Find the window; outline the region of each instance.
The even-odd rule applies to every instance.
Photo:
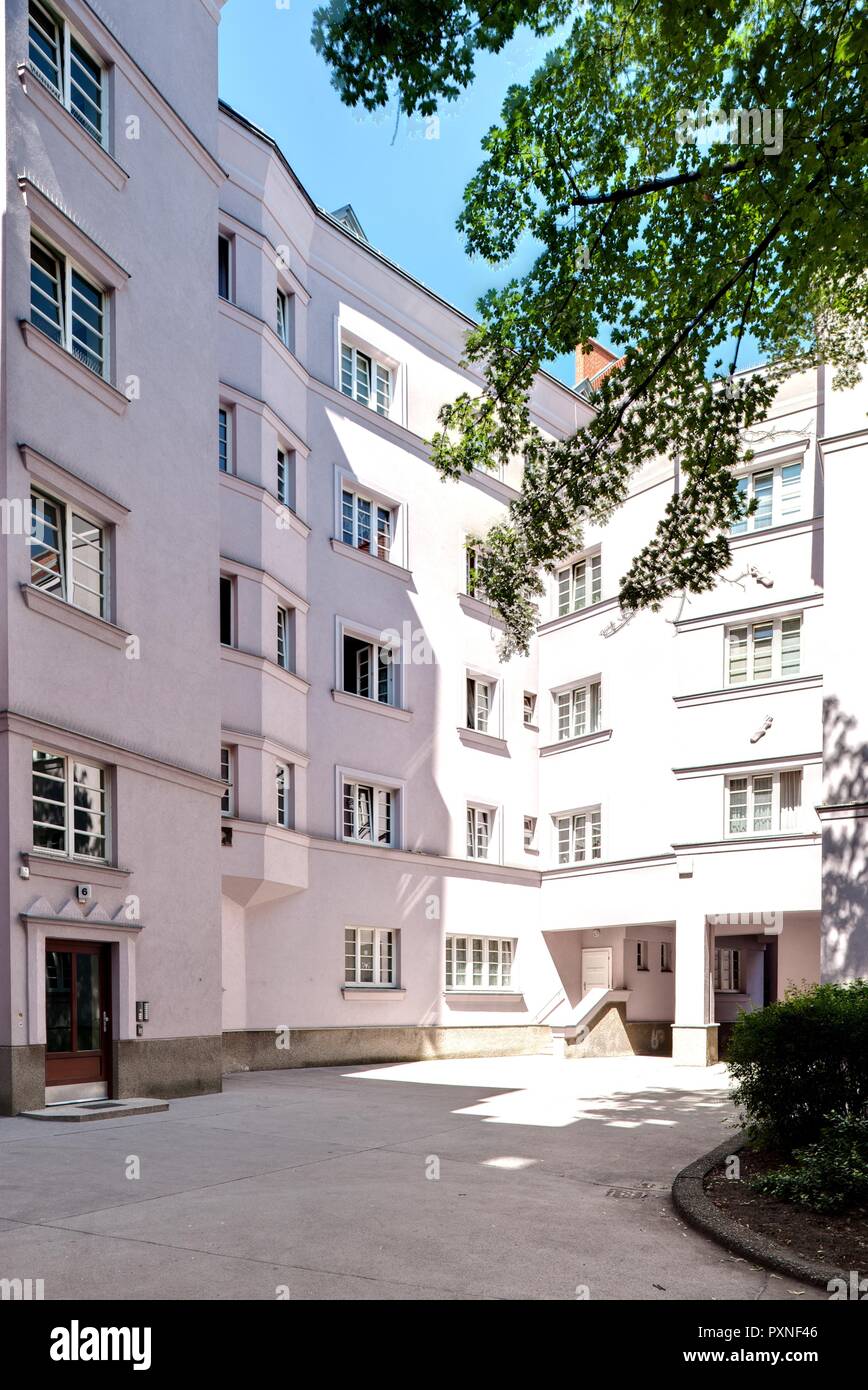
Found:
[[[394,820],[395,792],[387,788],[343,780],[343,839],[392,847],[396,841]]]
[[[393,510],[386,505],[344,488],[341,495],[341,538],[343,543],[365,552],[372,553],[385,560],[390,560],[394,529]]]
[[[30,549],[31,553],[31,584],[74,606],[101,618],[106,616],[106,542],[104,529],[66,504],[34,491],[31,495]]]
[[[291,614],[286,608],[279,605],[276,610],[277,622],[277,664],[285,670],[291,670],[293,659],[292,625]]]
[[[525,727],[533,727],[535,722],[536,700],[536,695],[531,692],[524,692],[523,699],[523,723]]]
[[[34,747],[32,755],[33,839],[34,848],[74,857],[85,857],[104,861],[107,857],[106,796],[106,769],[61,754]]]
[[[660,943],[660,970],[664,973],[671,973],[672,969],[672,947],[670,942],[664,941]]]
[[[221,779],[224,785],[221,801],[221,814],[225,816],[233,816],[235,812],[234,765],[234,754],[232,748],[224,745],[220,749],[221,761]]]
[[[473,730],[484,733],[488,733],[493,699],[493,687],[492,683],[473,677],[468,677],[466,681],[466,718],[467,728]]]
[[[800,669],[802,616],[797,615],[729,629],[727,672],[728,684],[735,685],[798,676]]]
[[[558,615],[562,616],[601,601],[601,556],[598,552],[580,560],[558,572]]]
[[[36,238],[31,238],[31,323],[97,375],[105,377],[107,369],[105,293],[84,276],[66,255],[55,251]]]
[[[595,809],[556,817],[558,864],[564,864],[585,862],[590,859],[601,859],[601,810]]]
[[[535,817],[525,816],[523,819],[523,840],[525,852],[535,850],[536,828],[537,822]]]
[[[276,766],[276,823],[283,828],[291,828],[291,775],[289,766],[279,762]]]
[[[469,544],[465,546],[466,556],[465,579],[465,591],[467,595],[482,602],[487,602],[485,591],[478,579],[478,571],[481,552],[480,547]]]
[[[292,298],[278,288],[276,295],[276,329],[277,335],[283,344],[291,350],[293,346],[292,323]]]
[[[714,990],[720,992],[741,992],[742,971],[741,950],[737,948],[715,948],[714,957]]]
[[[104,71],[100,64],[84,47],[65,22],[37,0],[29,0],[29,66],[31,71],[70,112],[88,134],[100,145],[106,144],[104,113],[106,108]]]
[[[738,479],[737,487],[740,498],[745,505],[756,503],[755,511],[734,524],[731,529],[731,535],[740,535],[750,531],[757,531],[799,519],[801,515],[802,463],[797,462],[748,474]]]
[[[645,941],[638,941],[635,943],[636,951],[636,970],[644,972],[648,971],[648,943]]]
[[[488,859],[489,855],[493,822],[493,813],[492,809],[468,805],[467,810],[467,858],[482,859]]]
[[[230,237],[223,235],[218,235],[218,296],[230,302],[232,298],[232,241]]]
[[[397,705],[396,672],[396,652],[392,646],[356,637],[350,634],[343,634],[343,688],[345,692],[392,706]]]
[[[458,936],[447,935],[445,943],[445,985],[447,990],[455,989],[508,990],[512,988],[512,970],[515,943],[513,939]]]
[[[276,491],[279,502],[293,511],[295,508],[295,455],[293,451],[288,452],[278,447],[277,455]]]
[[[233,472],[232,459],[232,445],[231,412],[222,406],[218,411],[218,463],[219,471],[227,474]]]
[[[387,416],[390,412],[392,397],[392,373],[389,367],[374,360],[368,355],[347,343],[341,343],[341,392],[376,410],[379,414]]]
[[[394,930],[375,928],[347,928],[345,930],[345,982],[350,984],[389,987],[395,986],[397,978],[396,969],[396,940],[398,933]]]
[[[728,833],[732,835],[763,834],[778,830],[797,830],[800,822],[802,777],[801,768],[786,772],[730,777],[727,784],[728,810]]]
[[[220,639],[221,645],[232,646],[234,634],[234,585],[233,580],[230,576],[220,575]]]
[[[579,737],[599,731],[601,724],[601,682],[597,680],[556,694],[557,722],[557,740],[562,741]]]

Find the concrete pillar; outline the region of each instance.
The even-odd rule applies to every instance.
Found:
[[[675,1022],[673,1028],[673,1064],[678,1065],[703,1066],[714,1065],[718,1059],[717,1025],[714,1021],[713,960],[714,929],[698,911],[686,908],[677,916],[675,938]]]

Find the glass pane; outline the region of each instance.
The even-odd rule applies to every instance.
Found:
[[[71,988],[72,956],[70,952],[46,951],[46,1042],[48,1052],[72,1052],[72,992]]]
[[[799,674],[800,668],[800,649],[801,617],[783,619],[781,637],[781,676],[795,676]]]
[[[483,962],[484,956],[483,939],[479,938],[474,938],[472,944],[472,982],[474,987],[481,987],[483,983]]]
[[[29,60],[31,68],[44,79],[58,97],[60,96],[60,55],[58,30],[55,21],[43,8],[31,1],[29,12]]]
[[[103,531],[89,520],[72,513],[72,600],[75,605],[99,617],[104,616],[104,552]]]
[[[754,625],[753,632],[753,680],[770,679],[772,674],[772,658],[773,624]]]
[[[345,931],[345,980],[348,982],[355,982],[356,978],[355,947],[355,930],[347,928]]]
[[[747,678],[747,628],[731,630],[729,641],[729,680],[730,684],[744,683]]]
[[[743,777],[731,781],[729,785],[729,833],[744,833],[747,828],[747,781]]]
[[[354,495],[344,489],[342,493],[342,543],[352,546],[354,542]]]
[[[353,352],[352,348],[343,343],[341,357],[341,391],[349,396],[353,396]]]
[[[34,493],[31,497],[31,519],[30,540],[31,562],[31,584],[59,597],[64,598],[64,550],[63,511],[55,502]]]
[[[86,131],[101,144],[102,138],[102,74],[100,68],[81,47],[76,41],[72,39],[70,54],[70,110]]]
[[[755,474],[753,478],[753,493],[758,506],[753,517],[753,529],[763,529],[772,525],[773,472],[770,470],[766,472]]]
[[[36,242],[31,241],[31,321],[60,345],[63,340],[62,294],[60,268],[57,258]]]
[[[773,780],[771,776],[754,777],[753,786],[753,828],[755,832],[766,832],[772,830],[772,786]]]
[[[100,1013],[99,958],[98,954],[76,954],[75,960],[76,972],[76,1001],[77,1051],[95,1051],[100,1049]]]
[[[799,517],[801,510],[801,485],[802,463],[798,463],[784,466],[781,471],[781,521],[791,521]]]

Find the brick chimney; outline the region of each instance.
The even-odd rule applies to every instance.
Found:
[[[611,369],[623,361],[623,356],[618,356],[595,341],[591,339],[588,352],[579,347],[576,348],[576,388],[591,379],[596,378],[602,379],[607,369]]]

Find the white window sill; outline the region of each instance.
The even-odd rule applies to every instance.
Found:
[[[91,882],[107,887],[124,885],[132,872],[101,860],[70,856],[57,852],[35,849],[21,853],[21,863],[29,868],[32,877],[43,877],[62,880],[70,883]]]
[[[331,547],[334,553],[350,558],[398,579],[408,585],[412,585],[412,573],[407,569],[391,561],[386,561],[370,552],[361,550],[356,547],[348,545],[335,538],[331,538]]]
[[[358,985],[345,984],[341,990],[342,995],[345,1000],[351,1000],[355,1001],[364,998],[371,998],[381,1001],[385,998],[403,999],[406,995],[406,989],[395,986],[373,985],[358,984]]]
[[[444,999],[449,1000],[474,999],[484,998],[488,999],[495,998],[505,1002],[518,1002],[524,999],[523,993],[514,989],[503,989],[479,987],[447,987],[444,991]]]
[[[466,615],[486,622],[499,628],[503,628],[503,623],[493,607],[488,603],[467,594],[459,593],[458,600],[460,607]]]
[[[412,711],[403,708],[389,705],[385,703],[351,693],[333,689],[331,693],[335,703],[349,707],[376,713],[404,722],[409,722],[412,718]]]
[[[458,726],[457,731],[461,742],[467,746],[471,746],[486,751],[508,756],[508,744],[506,740],[498,736],[481,731],[472,729],[462,726]]]
[[[118,415],[124,414],[129,403],[127,397],[104,378],[97,375],[65,349],[57,344],[28,320],[20,318],[19,322],[26,345],[41,359],[57,368],[72,381],[80,385],[92,396]]]
[[[17,74],[23,90],[36,106],[92,165],[117,190],[124,189],[130,176],[106,150],[87,134],[72,114],[67,109],[32,72],[27,63],[18,63]]]
[[[28,608],[118,649],[124,649],[130,636],[127,631],[68,602],[28,584],[21,584],[21,593]]]
[[[606,729],[582,736],[563,740],[540,747],[538,751],[540,756],[548,756],[573,749],[599,744],[608,741],[612,735],[612,729]]]

